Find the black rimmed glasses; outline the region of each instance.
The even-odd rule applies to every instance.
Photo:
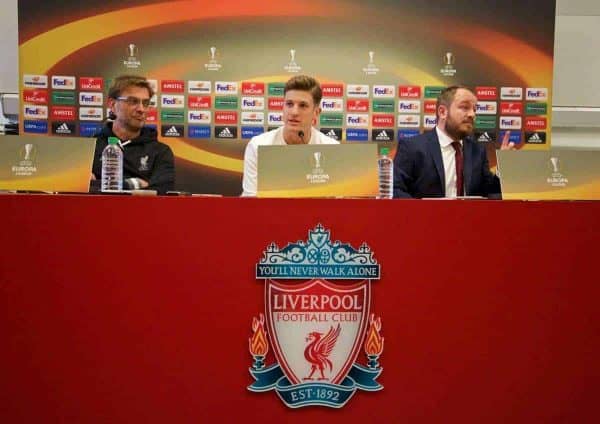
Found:
[[[124,102],[128,105],[132,107],[135,107],[141,104],[144,108],[148,108],[150,105],[151,100],[149,99],[142,99],[132,96],[120,96],[115,99]]]

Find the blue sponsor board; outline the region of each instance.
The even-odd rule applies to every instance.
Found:
[[[518,144],[522,143],[522,132],[518,131],[509,131],[510,135],[509,136],[509,142],[514,142],[512,143]],[[500,131],[498,141],[502,143],[504,136],[507,131]]]
[[[242,139],[249,139],[253,137],[261,134],[265,132],[263,127],[242,127],[241,129]]]
[[[346,140],[349,141],[368,141],[369,139],[369,133],[367,129],[347,129],[346,132]]]
[[[48,131],[48,122],[46,121],[41,121],[25,120],[24,123],[24,131],[25,133],[29,133],[46,134]]]
[[[79,130],[79,135],[82,137],[91,137],[100,132],[102,128],[102,124],[100,123],[80,123]]]
[[[406,130],[398,130],[398,140],[410,138],[416,136],[420,134],[419,130],[415,130],[411,129],[410,130],[404,129]]]
[[[211,127],[209,126],[197,126],[191,125],[189,126],[188,127],[188,137],[191,138],[209,139],[211,136]]]

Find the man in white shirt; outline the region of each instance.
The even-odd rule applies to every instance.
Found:
[[[399,142],[394,162],[394,198],[411,198],[477,196],[495,198],[500,198],[500,186],[498,178],[490,171],[485,146],[472,140],[475,121],[477,98],[470,89],[462,86],[451,86],[442,91],[438,99],[436,108],[437,124],[434,130]],[[509,133],[506,132],[501,149],[512,149],[514,145],[508,142]]]
[[[252,138],[246,147],[244,156],[243,189],[242,196],[257,196],[257,174],[258,146],[267,145],[312,144],[339,144],[338,141],[323,134],[313,127],[318,121],[322,93],[320,85],[314,78],[303,75],[299,75],[291,78],[285,85],[284,91],[283,126],[277,129],[259,135]]]

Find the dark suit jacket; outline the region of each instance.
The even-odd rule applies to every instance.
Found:
[[[400,140],[394,161],[394,198],[406,198],[445,197],[445,177],[441,149],[436,131],[435,129],[420,135],[404,140]],[[480,196],[494,198],[500,198],[500,184],[498,179],[489,169],[485,146],[468,138],[463,140],[464,178],[465,196]]]

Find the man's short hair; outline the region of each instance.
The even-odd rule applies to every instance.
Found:
[[[150,99],[155,95],[154,91],[151,85],[145,77],[134,75],[120,75],[114,79],[108,91],[108,97],[114,99],[118,98],[124,90],[125,90],[129,87],[133,86],[147,89],[149,93]]]
[[[456,93],[459,89],[464,89],[474,94],[472,90],[466,86],[458,85],[454,85],[446,88],[442,90],[442,91],[438,97],[436,105],[436,118],[440,119],[439,118],[439,107],[442,105],[446,106],[449,110],[451,104],[454,100]]]
[[[315,79],[309,76],[303,75],[298,75],[289,79],[286,83],[284,89],[284,96],[288,91],[293,90],[306,91],[310,93],[313,99],[316,106],[320,106],[320,104],[322,97],[322,91],[319,82]]]

